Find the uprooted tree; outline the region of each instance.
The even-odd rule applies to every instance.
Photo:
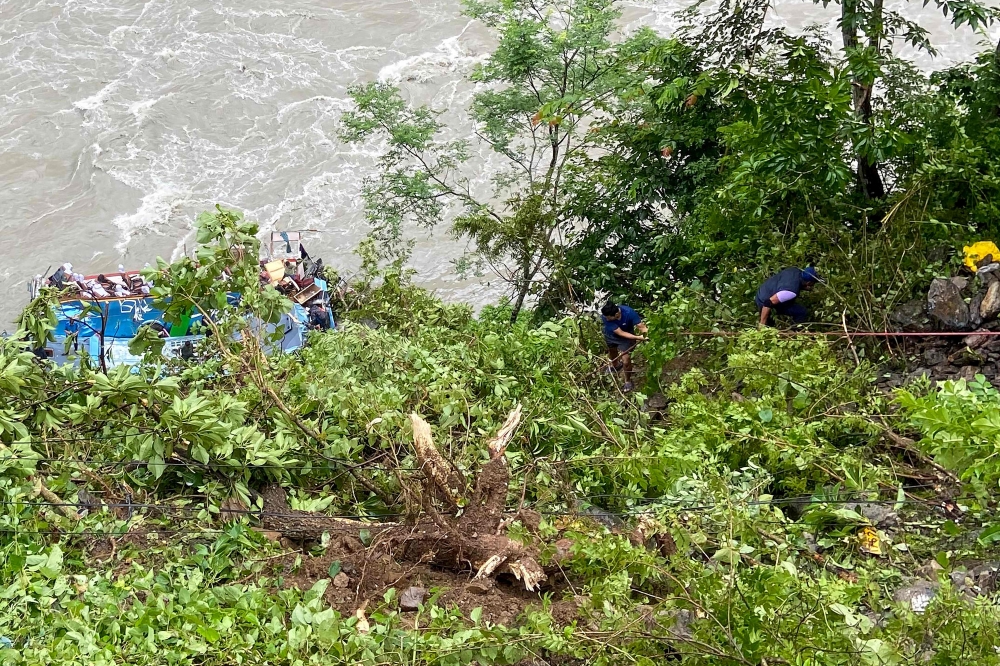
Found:
[[[264,527],[294,539],[319,540],[324,533],[357,536],[365,529],[374,535],[369,551],[371,556],[394,552],[405,560],[428,563],[459,570],[474,570],[478,579],[506,573],[521,581],[527,590],[537,590],[548,577],[538,560],[538,551],[507,536],[504,517],[510,474],[504,454],[521,421],[522,411],[520,405],[510,413],[502,427],[488,444],[490,460],[482,465],[471,484],[457,466],[443,455],[433,441],[430,427],[424,419],[414,413],[410,417],[419,472],[404,484],[404,493],[420,510],[414,520],[402,523],[372,524],[353,520],[339,519],[291,509],[280,486],[270,486],[262,493],[264,502],[262,517]]]

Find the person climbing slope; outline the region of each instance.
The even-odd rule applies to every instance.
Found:
[[[631,380],[632,368],[630,353],[639,342],[647,339],[641,335],[636,335],[636,330],[640,333],[646,333],[648,329],[637,312],[633,309],[625,305],[618,305],[609,302],[602,308],[603,334],[611,362],[610,370],[623,370],[625,382],[623,386],[624,391],[631,391],[634,387]]]
[[[767,279],[758,289],[755,299],[755,303],[760,314],[760,326],[773,325],[772,313],[791,317],[795,323],[802,323],[807,320],[808,310],[796,300],[800,294],[811,289],[819,280],[818,274],[815,268],[810,266],[804,269],[786,268]]]

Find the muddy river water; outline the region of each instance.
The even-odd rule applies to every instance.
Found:
[[[463,78],[491,49],[490,34],[463,16],[455,0],[0,0],[0,329],[8,326],[27,299],[26,282],[35,274],[68,260],[81,273],[115,269],[121,262],[134,269],[159,256],[174,257],[193,244],[191,223],[197,213],[219,203],[241,209],[268,229],[310,229],[308,248],[348,274],[357,263],[351,252],[366,230],[359,194],[361,182],[371,172],[378,146],[348,146],[337,140],[337,119],[348,105],[346,88],[354,82],[378,79],[398,83],[409,98],[460,113],[474,89]],[[463,248],[440,233],[420,235],[413,261],[421,282],[449,299],[480,303],[496,296],[498,287],[458,278],[451,261]],[[982,36],[950,30],[937,12],[913,2],[907,11],[933,29],[942,56],[921,65],[938,68],[969,57],[982,43]],[[675,28],[680,1],[624,1],[623,29],[648,25],[667,35]],[[799,0],[779,0],[772,20],[797,29],[814,22],[834,28],[833,11]],[[486,168],[477,178],[490,178]]]

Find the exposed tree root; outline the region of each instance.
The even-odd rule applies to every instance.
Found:
[[[505,535],[506,527],[502,522],[510,478],[504,454],[521,421],[521,409],[519,405],[508,417],[504,425],[489,443],[490,460],[482,466],[472,483],[468,483],[456,466],[441,453],[433,441],[429,425],[416,414],[411,415],[416,455],[422,475],[408,488],[410,495],[420,499],[424,514],[412,524],[390,523],[373,524],[330,517],[291,509],[282,488],[273,486],[264,490],[263,526],[291,538],[303,540],[319,539],[323,533],[359,536],[364,529],[373,536],[373,550],[387,550],[407,560],[432,564],[453,569],[474,571],[477,579],[508,573],[522,582],[527,590],[537,590],[547,578],[545,570],[538,562],[538,552],[534,547],[512,540]]]

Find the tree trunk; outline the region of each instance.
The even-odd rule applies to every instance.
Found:
[[[525,299],[531,284],[531,276],[529,274],[531,271],[531,256],[526,256],[522,263],[521,269],[521,284],[518,288],[518,291],[512,311],[511,318],[511,325],[516,324],[520,312],[523,307]]]
[[[856,156],[858,163],[857,181],[858,189],[867,199],[882,199],[885,195],[884,185],[876,162],[856,149]],[[859,48],[858,29],[858,0],[842,0],[842,9],[841,26],[844,48],[848,56]],[[874,82],[865,83],[856,75],[852,73],[852,97],[855,116],[871,130],[873,113],[871,103],[871,98]],[[870,39],[870,46],[878,50],[882,18],[882,0],[874,0]]]
[[[1000,37],[998,41],[994,56],[994,75],[998,83],[1000,83]],[[1000,103],[998,103],[994,111],[996,117],[1000,118]]]
[[[419,488],[416,484],[407,487],[411,496],[418,497],[425,514],[409,524],[395,523],[372,524],[290,509],[284,489],[275,485],[262,490],[263,510],[260,517],[264,528],[297,540],[319,540],[323,534],[360,539],[364,531],[372,538],[369,551],[398,553],[408,561],[432,564],[457,570],[473,571],[478,579],[506,573],[514,576],[530,591],[538,590],[547,578],[547,573],[539,563],[539,552],[534,546],[509,538],[503,518],[510,477],[504,453],[521,422],[522,411],[519,405],[488,445],[490,460],[481,466],[472,484],[466,482],[458,468],[442,455],[432,440],[430,426],[416,414],[411,415],[415,451],[420,472]]]

